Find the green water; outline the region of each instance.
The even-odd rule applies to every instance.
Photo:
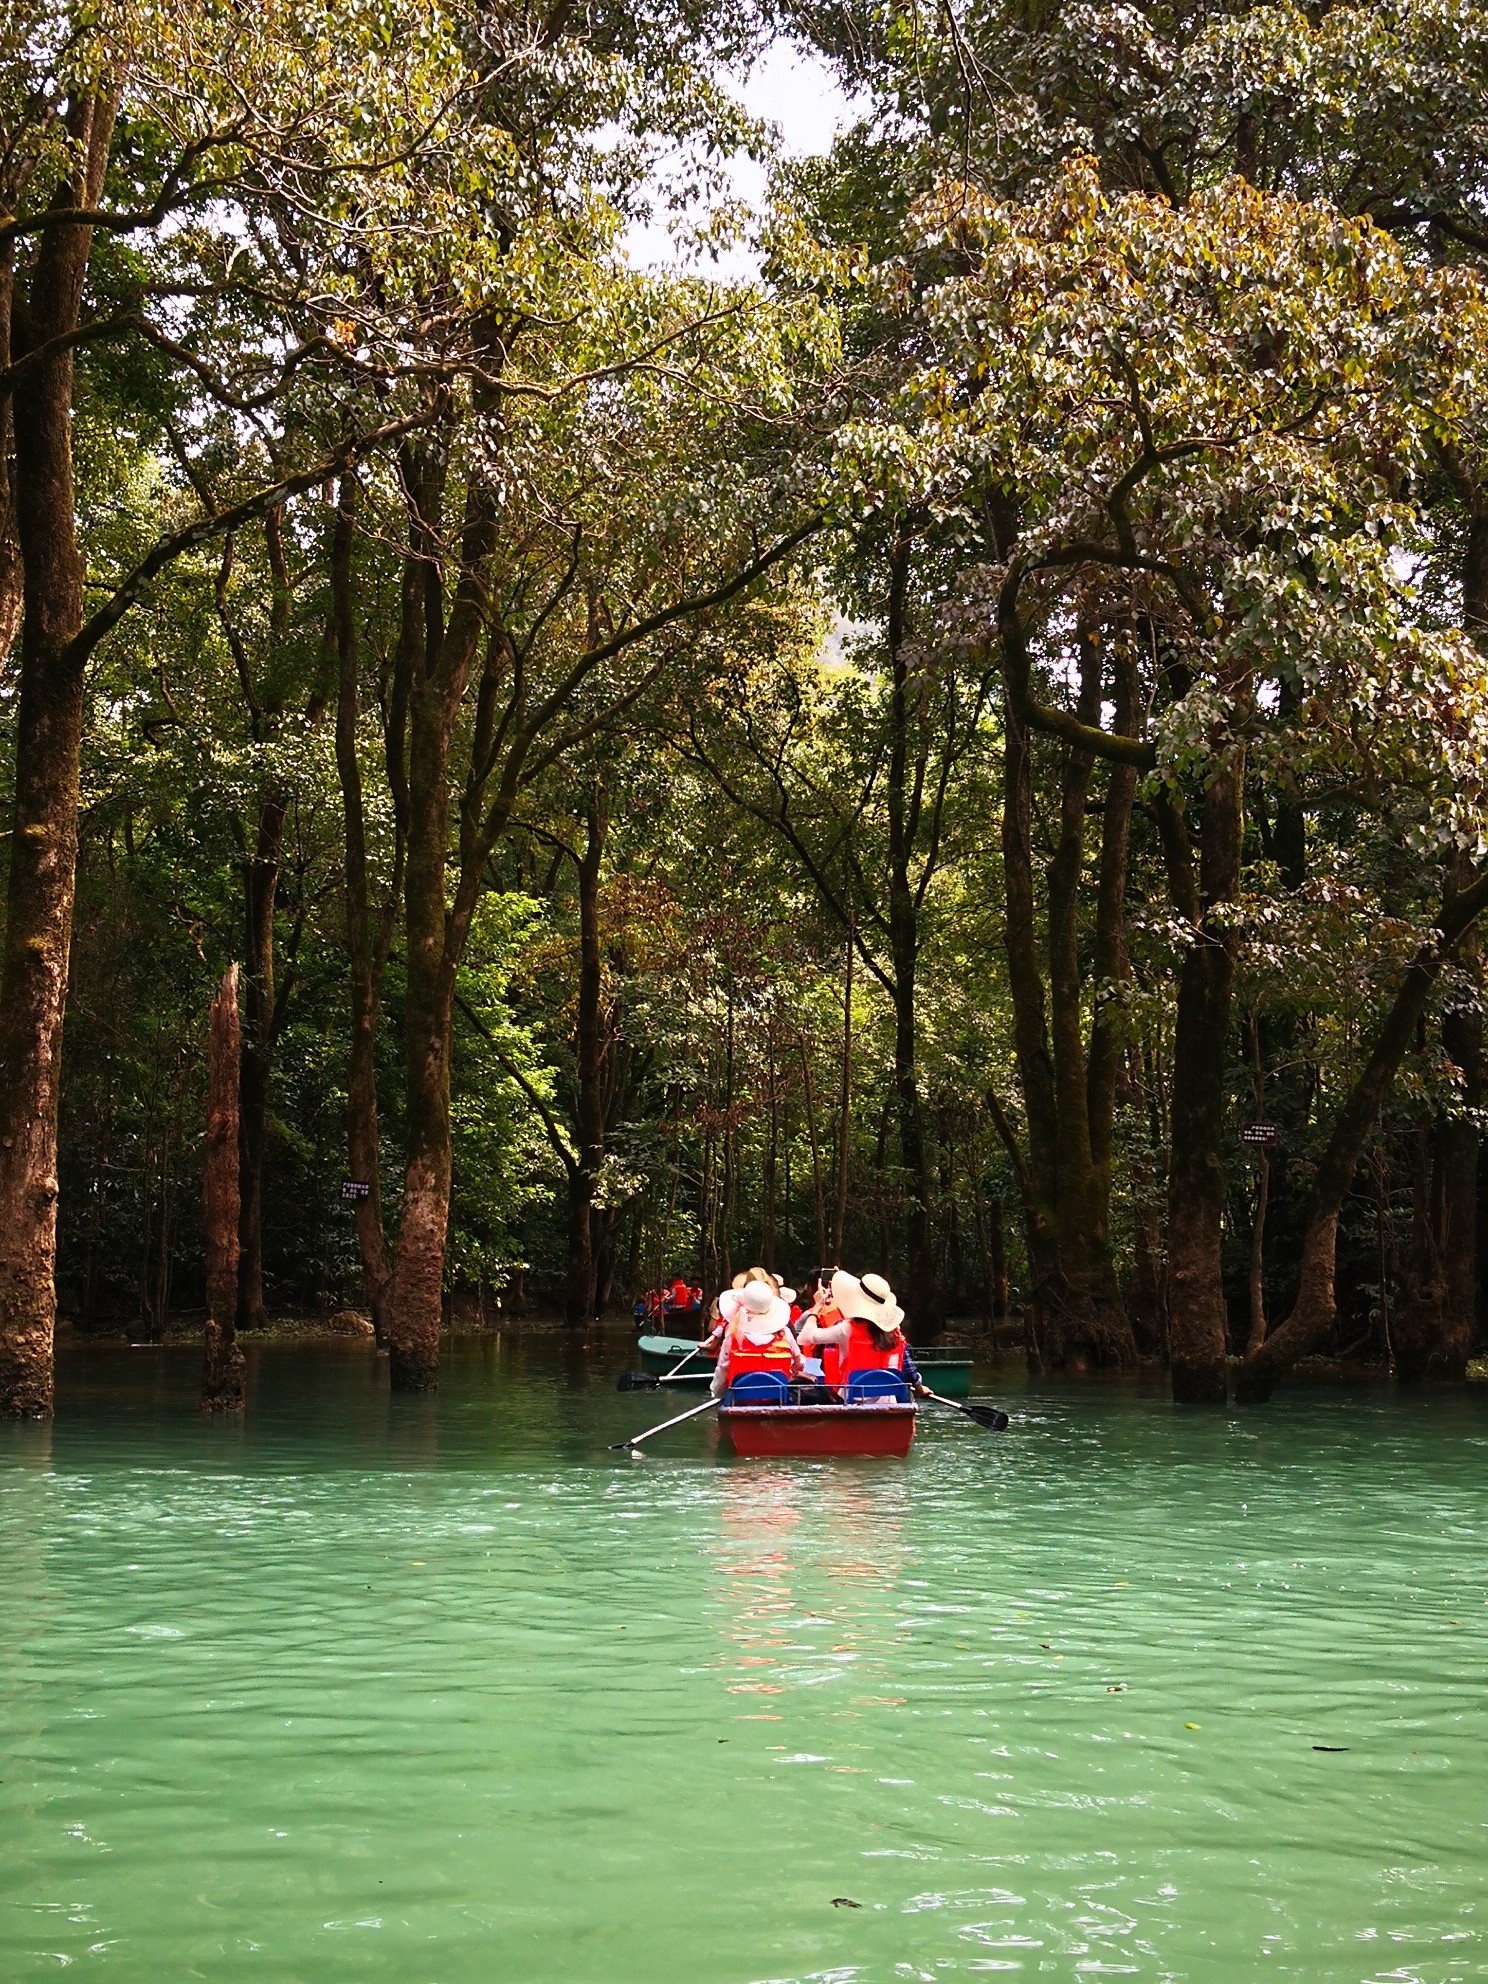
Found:
[[[1298,1394],[1247,1418],[1183,1416],[1154,1396],[1089,1388],[1015,1397],[1013,1430],[998,1441],[955,1419],[927,1424],[908,1464],[731,1462],[708,1429],[688,1426],[643,1464],[605,1445],[665,1411],[555,1344],[457,1345],[437,1401],[388,1400],[375,1360],[360,1350],[264,1352],[244,1426],[199,1422],[190,1353],[74,1353],[52,1428],[0,1428],[0,1980],[22,1984],[68,1969],[109,1980],[380,1984],[764,1984],[1107,1974],[1152,1979],[1454,1980],[1488,1976],[1487,1577],[1482,1510],[1488,1399],[1399,1401],[1384,1393]]]

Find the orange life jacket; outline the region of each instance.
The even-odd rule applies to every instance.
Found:
[[[789,1379],[795,1366],[795,1342],[788,1329],[782,1324],[768,1343],[760,1344],[746,1340],[741,1321],[737,1320],[729,1326],[727,1372],[728,1383],[750,1372],[773,1372]]]
[[[855,1372],[873,1369],[896,1370],[902,1369],[905,1340],[898,1328],[888,1338],[862,1320],[853,1318],[850,1325],[850,1338],[841,1355],[840,1382],[844,1382]]]
[[[841,1367],[844,1352],[837,1344],[817,1344],[812,1347],[820,1357],[823,1368],[823,1383],[837,1385],[843,1382]],[[814,1320],[817,1327],[823,1329],[833,1327],[842,1321],[841,1311],[829,1302]]]

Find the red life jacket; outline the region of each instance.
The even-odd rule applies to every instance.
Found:
[[[728,1348],[727,1377],[729,1383],[749,1372],[774,1372],[789,1380],[795,1367],[794,1340],[787,1328],[782,1325],[768,1343],[762,1345],[748,1340],[744,1336],[742,1323],[737,1320],[730,1326],[727,1342]]]
[[[844,1381],[842,1371],[843,1349],[835,1344],[818,1344],[813,1347],[821,1359],[823,1370],[823,1382],[832,1385],[838,1385]],[[833,1327],[842,1320],[841,1312],[829,1302],[815,1319],[818,1328]]]
[[[856,1372],[870,1369],[902,1370],[905,1341],[897,1327],[888,1337],[861,1320],[854,1317],[850,1324],[850,1338],[841,1355],[840,1381],[844,1382]]]

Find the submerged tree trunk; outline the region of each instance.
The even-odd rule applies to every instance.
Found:
[[[208,1412],[239,1410],[244,1404],[244,1358],[236,1338],[235,1319],[239,1304],[240,1166],[240,1128],[238,1116],[241,1041],[237,995],[237,968],[230,966],[212,1003],[208,1055],[208,1101],[204,1183],[204,1229],[207,1303],[201,1409]]]
[[[1477,1299],[1477,1234],[1480,1137],[1476,1119],[1483,1100],[1482,1019],[1477,1013],[1451,1012],[1442,1018],[1443,1046],[1462,1077],[1459,1106],[1440,1115],[1431,1129],[1416,1213],[1412,1266],[1391,1334],[1396,1374],[1402,1382],[1429,1380],[1463,1384],[1475,1334]]]
[[[894,1085],[901,1161],[908,1186],[906,1216],[907,1296],[921,1333],[933,1340],[944,1322],[944,1304],[937,1277],[932,1234],[934,1187],[918,1078],[917,980],[920,945],[919,912],[923,890],[912,883],[911,865],[924,799],[925,753],[911,750],[907,657],[905,652],[910,551],[906,534],[896,546],[891,565],[887,636],[891,671],[889,766],[887,790],[889,873],[888,930],[894,977]]]
[[[14,391],[15,501],[24,573],[12,832],[0,1004],[0,1416],[47,1416],[52,1411],[57,1193],[57,1117],[63,1027],[75,886],[85,657],[76,650],[84,616],[84,567],[76,536],[72,444],[73,359],[61,348],[32,368]],[[16,357],[76,330],[92,231],[69,221],[45,225],[24,288],[13,306],[12,343]],[[66,120],[79,167],[53,198],[58,209],[94,208],[101,193],[113,126],[114,101],[101,94],[76,98]]]
[[[482,476],[474,475],[467,489],[460,538],[460,575],[446,624],[438,552],[438,512],[443,490],[443,457],[427,488],[412,493],[412,549],[423,565],[424,634],[415,657],[409,694],[408,831],[404,885],[406,1070],[407,1084],[404,1193],[391,1286],[388,1326],[391,1382],[395,1390],[430,1390],[437,1382],[452,1161],[450,1096],[454,1001],[457,975],[486,857],[463,863],[453,906],[446,897],[450,806],[450,753],[481,638],[488,626],[487,572],[497,543],[496,498]],[[462,826],[462,855],[474,830],[469,793]]]
[[[371,908],[363,788],[357,738],[360,709],[359,661],[352,601],[352,559],[358,484],[350,471],[341,480],[331,559],[332,605],[338,668],[338,691],[335,745],[344,821],[344,885],[351,1024],[347,1104],[348,1161],[351,1179],[368,1186],[368,1196],[355,1202],[354,1213],[364,1287],[378,1345],[387,1345],[388,1265],[381,1198],[379,1114],[375,1053],[382,979],[392,932],[392,915],[401,891],[407,813],[403,758],[408,681],[423,615],[423,570],[415,557],[404,560],[402,626],[394,664],[385,743],[393,799],[395,850],[386,908],[376,932]]]
[[[1005,939],[1014,1012],[1014,1036],[1028,1129],[1029,1161],[1024,1187],[1039,1358],[1048,1368],[1129,1367],[1137,1347],[1119,1290],[1110,1238],[1109,1201],[1117,1060],[1110,985],[1124,975],[1123,922],[1128,838],[1136,775],[1120,765],[1112,768],[1104,806],[1100,877],[1096,905],[1096,966],[1099,988],[1086,1051],[1079,918],[1093,756],[1067,745],[1061,770],[1059,835],[1047,869],[1047,988],[1038,945],[1038,913],[1033,871],[1031,739],[1018,709],[1013,683],[1023,663],[1020,628],[1003,628],[1008,647],[1003,844],[1006,903]],[[1092,726],[1099,718],[1103,686],[1102,646],[1096,629],[1080,632],[1079,720]],[[1124,734],[1134,725],[1130,667],[1117,666],[1117,721]]]
[[[1180,971],[1174,1044],[1168,1243],[1168,1330],[1173,1399],[1181,1403],[1224,1404],[1227,1394],[1227,1324],[1222,1275],[1224,1186],[1223,1143],[1227,1109],[1226,1084],[1237,939],[1225,910],[1238,893],[1242,836],[1243,765],[1236,756],[1222,763],[1204,795],[1198,884],[1193,881],[1187,831],[1177,806],[1165,798],[1159,805],[1174,908],[1189,922],[1191,934]]]
[[[851,1116],[853,1081],[853,1005],[856,932],[854,920],[850,914],[845,951],[844,1014],[838,1120],[837,1183],[832,1236],[832,1254],[835,1261],[841,1260],[844,1247],[849,1181]]]
[[[0,400],[0,670],[7,664],[20,628],[24,583],[16,509],[13,417],[9,395]],[[8,242],[0,247],[0,372],[8,369],[12,359],[11,316],[15,266],[15,244]]]
[[[444,1265],[451,1185],[450,1083],[454,974],[447,966],[445,876],[448,796],[446,780],[450,740],[460,697],[443,683],[426,681],[416,686],[411,709],[410,809],[409,851],[405,886],[407,959],[406,1028],[407,1123],[404,1186],[389,1315],[390,1374],[394,1390],[425,1390],[437,1384]]]
[[[1253,1353],[1246,1355],[1235,1391],[1238,1403],[1264,1403],[1296,1361],[1314,1351],[1334,1322],[1337,1227],[1341,1209],[1374,1124],[1445,961],[1488,904],[1487,871],[1467,887],[1446,896],[1436,926],[1411,963],[1377,1035],[1372,1053],[1339,1111],[1315,1176],[1303,1242],[1298,1292],[1290,1317]]]
[[[288,801],[282,792],[268,794],[260,808],[254,847],[245,867],[246,957],[238,1114],[240,1143],[238,1192],[240,1202],[238,1327],[260,1328],[266,1320],[263,1278],[263,1169],[267,1138],[268,1098],[276,1029],[274,918]]]
[[[605,1155],[605,1117],[602,1024],[603,975],[600,942],[600,871],[608,824],[604,796],[596,790],[588,806],[586,843],[578,864],[580,948],[576,1042],[578,1162],[568,1168],[568,1250],[566,1319],[570,1325],[586,1325],[594,1315],[596,1302],[595,1200]]]

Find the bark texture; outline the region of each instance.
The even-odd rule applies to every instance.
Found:
[[[60,349],[28,371],[14,393],[15,511],[24,570],[15,787],[0,1008],[0,1416],[46,1416],[52,1411],[57,1183],[57,1110],[77,857],[77,813],[85,657],[77,649],[84,616],[84,569],[75,529],[72,444],[73,360],[69,349]],[[24,278],[17,276],[12,308],[11,344],[17,357],[76,330],[91,244],[90,229],[57,220],[44,226]],[[56,211],[93,208],[100,196],[112,135],[114,100],[101,93],[78,98],[67,115],[74,167],[52,198]]]
[[[1175,909],[1189,922],[1192,935],[1181,966],[1175,1024],[1168,1221],[1168,1338],[1173,1398],[1180,1403],[1224,1404],[1227,1394],[1227,1320],[1222,1277],[1224,1182],[1222,1153],[1227,1111],[1226,1071],[1229,1053],[1237,936],[1224,911],[1238,894],[1242,837],[1243,764],[1237,754],[1222,763],[1203,798],[1198,882],[1193,879],[1187,831],[1174,802],[1163,802],[1163,839]]]
[[[237,967],[226,972],[211,1008],[208,1056],[208,1098],[204,1180],[204,1227],[207,1303],[201,1409],[208,1412],[240,1410],[244,1402],[244,1359],[236,1337],[239,1278],[240,1163],[239,1134],[240,1022],[237,995]]]

